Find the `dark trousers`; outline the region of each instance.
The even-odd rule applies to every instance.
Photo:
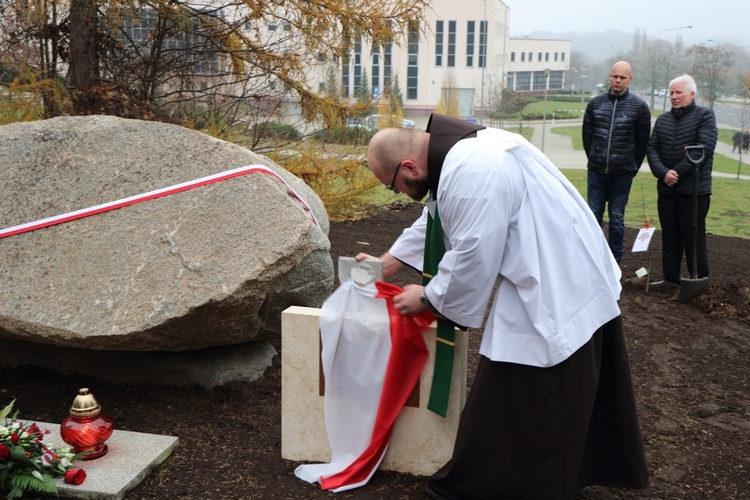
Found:
[[[474,382],[461,415],[452,459],[426,482],[432,496],[449,500],[572,500],[581,487],[596,485],[635,488],[646,488],[649,481],[623,329],[622,318],[618,316],[601,327],[584,346],[558,365],[546,368],[494,361],[481,356]]]
[[[686,257],[688,271],[691,277],[696,276],[696,272],[693,268],[693,258],[694,248],[697,248],[697,277],[702,278],[708,276],[709,272],[705,220],[710,204],[710,195],[698,195],[697,237],[694,244],[693,234],[693,195],[674,195],[658,196],[658,211],[662,234],[662,257],[663,275],[665,280],[678,284],[680,283],[680,275],[683,253]]]
[[[603,217],[606,205],[608,209],[609,226],[608,237],[608,242],[613,255],[618,263],[622,260],[624,252],[625,211],[632,183],[635,173],[631,172],[620,174],[604,174],[589,170],[587,177],[587,192],[588,204],[599,224],[603,226]]]

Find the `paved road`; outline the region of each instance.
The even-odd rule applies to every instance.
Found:
[[[572,138],[554,133],[554,127],[571,126],[581,127],[583,121],[579,120],[556,120],[553,124],[551,120],[546,121],[546,131],[544,137],[544,154],[560,169],[585,169],[587,161],[584,152],[575,150],[572,144]],[[534,130],[531,141],[537,148],[542,149],[542,121],[536,122],[526,122],[524,126],[532,126]],[[715,151],[728,157],[739,159],[739,154],[731,152],[732,146],[718,142]],[[750,172],[750,154],[742,155],[742,172]],[[415,118],[416,127],[425,130],[427,123],[427,118]],[[736,178],[736,174],[714,172],[713,176],[719,177]],[[645,164],[641,167],[641,171],[650,172],[649,165]],[[741,175],[740,178],[744,180],[750,180],[750,175]],[[719,128],[732,128],[732,126],[724,124],[719,124]]]
[[[554,125],[548,121],[546,125],[546,131],[544,137],[544,152],[553,163],[559,168],[586,168],[585,152],[573,150],[572,138],[554,133],[554,127],[567,126],[575,126],[580,127],[582,122],[578,120],[571,121],[557,121]],[[716,152],[739,161],[739,154],[731,152],[732,147],[726,143],[718,142],[715,151]],[[542,144],[542,123],[533,123],[534,131],[531,142],[540,149]],[[742,171],[750,173],[750,154],[742,154]],[[720,172],[713,172],[713,176],[718,177],[736,178],[736,174],[732,174]],[[644,163],[640,170],[650,172],[648,165]],[[750,180],[750,175],[741,175],[740,178],[744,180]],[[718,128],[732,128],[729,126],[720,124]]]

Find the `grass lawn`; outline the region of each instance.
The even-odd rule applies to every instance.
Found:
[[[711,205],[706,221],[707,231],[715,235],[738,237],[746,239],[750,238],[750,188],[748,181],[726,178],[720,178],[714,177],[712,183],[713,193],[711,199]],[[647,222],[659,229],[657,206],[656,180],[648,172],[641,172],[635,177],[626,211],[626,226],[636,228],[641,227]],[[562,172],[585,198],[586,188],[586,170],[563,169]]]
[[[708,232],[718,235],[750,239],[750,186],[746,180],[713,177],[711,205],[706,222]],[[659,228],[657,205],[656,180],[649,173],[641,172],[634,179],[626,212],[626,226],[633,228],[640,228],[647,222],[651,225]],[[379,185],[368,194],[369,202],[374,203],[391,203],[397,201],[410,201],[405,195],[396,195]],[[586,199],[586,169],[561,169],[562,173],[570,180],[582,196]]]
[[[582,106],[581,102],[573,102],[548,100],[545,107],[545,103],[542,101],[536,101],[529,104],[523,109],[523,113],[528,114],[542,114],[546,108],[547,115],[550,119],[553,112],[567,112],[568,114],[572,112],[577,113],[576,117],[580,117],[588,101],[587,97]]]
[[[713,171],[737,175],[739,163],[738,158],[730,157],[720,154],[714,154]],[[575,126],[570,126],[552,127],[552,132],[561,135],[571,137],[574,149],[582,151],[583,149],[580,124]],[[741,175],[750,175],[750,167],[743,164],[740,171]],[[720,141],[722,139],[722,133],[727,129],[720,129],[719,134]],[[729,135],[729,144],[731,144],[731,132]]]

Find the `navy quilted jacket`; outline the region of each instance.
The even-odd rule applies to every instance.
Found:
[[[658,179],[657,189],[658,195],[678,194],[693,194],[693,174],[695,166],[686,157],[684,146],[703,145],[705,156],[700,166],[699,179],[699,195],[711,194],[711,182],[713,155],[717,140],[718,133],[715,116],[712,109],[695,105],[694,101],[689,105],[663,114],[658,117],[648,144],[647,154],[650,168],[654,176]],[[679,181],[672,187],[668,186],[662,181],[669,169],[677,170]]]
[[[643,100],[626,90],[622,95],[616,95],[609,93],[596,96],[589,103],[585,112],[582,130],[583,145],[588,159],[588,168],[604,174],[636,173],[645,159],[651,126],[651,114],[648,106]]]

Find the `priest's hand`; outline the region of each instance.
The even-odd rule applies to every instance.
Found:
[[[427,310],[427,306],[423,305],[420,298],[424,287],[419,285],[410,284],[405,286],[404,292],[394,297],[393,301],[395,309],[401,314],[406,316],[417,315]]]
[[[355,261],[370,260],[381,260],[383,263],[383,274],[384,278],[387,278],[394,274],[404,266],[404,264],[393,256],[388,252],[384,253],[380,258],[361,252],[355,256]]]

